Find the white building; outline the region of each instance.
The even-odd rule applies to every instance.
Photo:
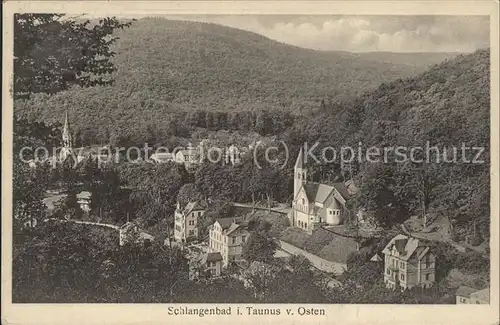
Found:
[[[292,204],[292,210],[290,214],[291,222],[293,226],[304,230],[310,234],[319,225],[340,225],[344,220],[347,211],[345,206],[347,200],[351,194],[344,183],[335,183],[331,185],[323,184],[309,181],[307,175],[307,169],[302,148],[301,147],[294,169],[294,198]]]
[[[223,259],[223,267],[227,266],[230,262],[234,261],[236,262],[242,260],[241,256],[244,244],[248,238],[249,234],[245,223],[232,218],[222,218],[216,220],[209,230],[209,250],[212,252],[220,252]]]
[[[206,209],[204,205],[200,202],[194,201],[196,202],[190,202],[183,207],[181,205],[178,201],[177,206],[175,211],[174,232],[174,239],[178,242],[185,242],[192,239],[198,239],[199,232],[198,228],[198,224],[199,220],[205,213]]]

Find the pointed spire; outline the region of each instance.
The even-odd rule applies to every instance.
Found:
[[[69,122],[68,111],[66,110],[62,137],[64,146],[67,148],[71,148],[72,146],[72,141],[70,127]]]
[[[295,164],[295,168],[304,168],[303,148],[301,147]]]

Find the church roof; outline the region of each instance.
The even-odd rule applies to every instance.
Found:
[[[322,203],[326,200],[333,190],[334,188],[331,186],[314,182],[308,182],[303,185],[303,187],[310,202],[317,202]]]
[[[302,185],[306,193],[306,195],[309,201],[312,202],[324,203],[334,190],[335,189],[339,193],[341,197],[345,200],[350,196],[344,184],[342,183],[334,183],[333,186],[325,184],[314,182],[308,182]]]
[[[334,183],[333,185],[335,188],[344,199],[346,199],[350,197],[350,194],[348,190],[346,185],[343,183]]]

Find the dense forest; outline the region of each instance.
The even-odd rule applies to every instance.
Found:
[[[126,139],[120,142],[143,143],[152,138],[158,142],[165,141],[173,135],[187,136],[192,128],[184,128],[185,111],[202,111],[207,115],[202,123],[195,125],[213,129],[237,128],[245,129],[252,128],[251,123],[255,124],[257,112],[266,111],[279,115],[287,114],[296,115],[310,114],[322,107],[321,102],[340,102],[378,86],[380,83],[411,76],[423,71],[431,65],[454,56],[454,54],[429,53],[378,55],[374,53],[358,54],[343,52],[324,52],[305,49],[276,42],[257,34],[213,24],[174,21],[149,18],[136,21],[126,30],[114,32],[118,38],[112,46],[117,55],[112,59],[116,68],[113,77],[114,83],[112,87],[98,86],[85,89],[78,87],[50,96],[41,95],[33,96],[28,102],[18,101],[15,106],[17,113],[27,117],[48,122],[61,121],[65,111],[69,110],[77,138],[84,145],[112,141],[119,137]],[[280,121],[273,124],[270,129],[275,129]],[[281,133],[281,127],[273,133]],[[226,117],[227,112],[235,112]]]

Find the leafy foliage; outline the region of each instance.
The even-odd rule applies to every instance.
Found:
[[[110,47],[118,38],[110,36],[114,30],[129,27],[131,22],[121,23],[114,18],[104,18],[92,26],[90,21],[78,22],[73,19],[68,19],[62,14],[16,14],[14,21],[14,99],[26,98],[35,93],[44,93],[53,94],[67,89],[72,85],[77,85],[85,87],[111,84],[113,80],[103,77],[114,72],[116,68],[111,60],[115,53]]]

